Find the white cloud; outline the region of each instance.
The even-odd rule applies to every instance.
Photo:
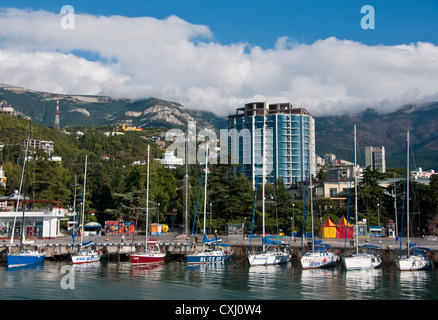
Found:
[[[213,35],[207,26],[195,25],[174,16],[161,20],[149,17],[95,16],[84,14],[75,14],[75,30],[62,29],[60,23],[63,15],[42,11],[32,11],[13,9],[1,9],[0,14],[0,82],[48,92],[79,94],[93,94],[137,98],[153,96],[180,102],[189,108],[208,109],[220,115],[232,114],[238,105],[255,100],[274,102],[288,101],[306,108],[314,115],[332,113],[355,112],[357,108],[374,107],[380,111],[390,111],[405,103],[419,102],[438,98],[437,78],[438,70],[438,47],[428,43],[419,43],[394,46],[369,46],[356,42],[331,38],[319,40],[312,44],[299,44],[286,37],[279,37],[273,49],[266,50],[243,43],[221,44],[212,41]]]

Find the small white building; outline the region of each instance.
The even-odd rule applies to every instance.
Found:
[[[175,166],[182,166],[183,164],[183,160],[184,159],[175,157],[175,155],[173,151],[171,152],[166,151],[158,161],[160,161],[165,168],[168,168],[173,169],[177,167]]]
[[[60,207],[58,203],[55,202],[47,203],[45,208],[39,208],[33,207],[34,202],[32,200],[26,199],[26,207],[24,223],[24,235],[28,238],[40,238],[47,239],[54,238],[61,236],[60,229],[60,220],[64,218],[68,214],[68,210]],[[22,209],[23,197],[18,195],[17,189],[12,195],[0,197],[0,238],[10,238],[12,229],[15,221],[15,229],[14,238],[19,237],[23,213]],[[18,211],[17,208],[17,200],[18,202]]]
[[[416,180],[419,179],[430,179],[435,173],[436,172],[432,169],[424,171],[423,170],[421,167],[411,172],[412,177]]]

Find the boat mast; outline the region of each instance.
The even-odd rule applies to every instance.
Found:
[[[142,177],[140,187],[140,192],[138,204],[137,208],[136,219],[134,228],[134,232],[133,234],[131,247],[133,248],[134,247],[135,235],[135,230],[137,229],[138,219],[140,208],[141,201],[143,189],[143,185],[145,173],[145,167],[144,165],[143,170]],[[149,154],[147,152],[146,156],[148,159]],[[149,149],[149,144],[148,147]]]
[[[310,147],[309,150],[309,160],[310,164],[309,167],[310,185],[309,183],[310,189],[310,202],[311,218],[311,222],[312,240],[312,252],[314,252],[314,230],[313,211],[313,197],[312,178],[312,152]]]
[[[203,232],[204,238],[206,235],[206,213],[207,187],[208,168],[208,149],[209,145],[210,144],[206,143],[205,160],[206,161],[205,166],[205,182],[204,201],[204,215]],[[203,251],[204,249],[204,240],[203,242]]]
[[[145,251],[149,250],[148,249],[148,216],[149,192],[149,157],[150,159],[149,152],[150,147],[148,144],[147,161],[147,175],[146,202],[146,221],[145,240]]]
[[[75,173],[74,193],[73,208],[74,215],[73,222],[72,238],[73,242],[72,245],[72,249],[74,248],[76,233],[77,226],[77,222],[76,201],[76,193],[78,184],[77,183],[77,177]]]
[[[396,185],[394,181],[394,203],[395,221],[395,233],[398,238],[398,220],[397,203],[397,196]],[[394,176],[395,178],[395,174],[394,172]]]
[[[356,131],[356,125],[354,125],[354,172],[353,170],[354,178],[355,198],[355,212],[356,232],[356,251],[357,255],[359,253],[358,240],[358,220],[357,201],[357,157],[356,159],[357,151]],[[348,227],[348,222],[347,220],[347,226],[345,227]]]
[[[185,223],[185,232],[186,236],[187,236],[189,232],[188,229],[188,134],[187,132],[186,141],[186,157],[185,161],[186,166],[185,181]]]
[[[85,202],[85,195],[86,187],[87,169],[87,154],[85,157],[85,161],[84,180],[83,192],[82,209],[82,218],[81,239],[81,251],[82,249],[84,232],[84,220]]]
[[[25,169],[28,156],[28,152],[30,141],[30,130],[29,132],[26,147],[25,156],[23,160],[23,163],[21,175],[19,188],[17,197],[16,206],[15,212],[17,213],[18,211],[19,201],[21,194],[22,184],[24,176]],[[13,238],[15,229],[16,221],[16,217],[15,215],[14,220],[13,227],[11,233],[10,246],[12,246],[13,242]],[[25,199],[23,198],[22,206],[24,207],[25,205]],[[24,227],[22,222],[21,230]],[[21,248],[21,243],[20,246]]]
[[[409,131],[408,129],[407,136],[407,195],[406,200],[407,198],[407,256],[409,259],[410,253],[410,249],[409,230],[409,223],[410,225],[409,218],[409,186],[410,174],[409,167],[410,169],[409,162]]]
[[[262,238],[262,243],[263,253],[265,250],[265,180],[266,176],[265,169],[265,163],[266,159],[265,150],[266,125],[266,108],[264,108],[263,127],[263,136],[262,147],[263,151],[262,158],[262,233],[263,231]]]
[[[22,209],[23,209],[21,226],[20,231],[20,251],[24,250],[23,249],[23,241],[25,224],[25,220],[26,200],[27,180],[27,173],[29,165],[28,167],[25,167],[24,182],[25,182],[24,186],[23,199]],[[29,134],[27,144],[29,144],[31,131],[31,123],[30,121]],[[26,148],[26,150],[25,161],[28,162],[28,148]]]

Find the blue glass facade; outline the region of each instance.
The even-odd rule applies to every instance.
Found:
[[[291,103],[269,104],[262,102],[245,104],[244,108],[238,108],[236,114],[228,116],[228,130],[235,129],[238,133],[238,142],[229,140],[229,149],[234,142],[238,147],[234,149],[238,156],[240,166],[235,170],[242,173],[255,184],[255,179],[261,182],[263,162],[263,156],[265,160],[266,183],[274,183],[275,179],[281,178],[287,187],[308,177],[310,160],[315,158],[314,120],[305,109],[294,107]],[[314,160],[312,160],[312,173],[315,167]],[[265,140],[263,149],[263,137]]]

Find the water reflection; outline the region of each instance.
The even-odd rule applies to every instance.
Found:
[[[335,268],[331,268],[327,269],[312,269],[300,270],[301,291],[301,295],[303,295],[304,299],[344,299],[345,297],[344,293],[345,289],[341,290],[343,284],[340,277],[340,272]]]
[[[304,270],[295,262],[274,266],[249,266],[246,260],[239,263],[225,263],[188,266],[185,261],[167,262],[153,265],[133,266],[128,262],[113,262],[104,260],[95,264],[73,265],[69,261],[59,262],[46,260],[43,264],[25,268],[11,269],[0,267],[0,299],[78,299],[82,300],[105,299],[122,299],[221,300],[291,300],[332,299],[336,300],[407,299],[419,300],[436,299],[437,270],[413,271],[399,272],[394,265],[386,265],[379,269],[346,271],[342,267],[327,269],[314,269]],[[61,269],[68,265],[74,272],[74,290],[61,289],[62,278],[69,275]]]
[[[77,271],[81,272],[82,271],[99,270],[100,268],[100,261],[96,261],[96,262],[85,263],[81,264],[72,264],[73,269],[74,267],[75,272]]]
[[[436,299],[436,295],[427,295],[427,288],[432,282],[433,284],[432,275],[433,273],[429,270],[423,270],[419,271],[403,271],[399,273],[400,294],[403,299]]]
[[[223,271],[225,267],[229,265],[229,264],[223,261],[221,262],[213,263],[199,264],[195,264],[187,265],[187,269],[189,270],[193,270],[204,271],[212,270],[216,271],[221,270]]]
[[[161,274],[163,271],[165,266],[163,261],[159,263],[155,263],[144,265],[138,266],[132,265],[130,271],[130,276],[133,277],[137,277],[151,279],[158,280],[161,278]]]
[[[376,289],[376,282],[381,280],[382,274],[382,269],[368,269],[366,270],[352,270],[345,272],[345,285],[347,290],[351,290],[352,292],[356,292],[363,293],[364,291]]]

